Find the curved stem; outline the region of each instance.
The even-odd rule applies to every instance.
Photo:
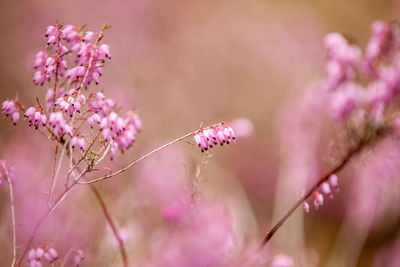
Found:
[[[15,211],[14,198],[12,182],[7,170],[7,169],[3,162],[3,167],[5,172],[7,181],[9,186],[10,204],[11,215],[12,229],[12,248],[13,254],[11,266],[13,267],[15,266],[16,258],[16,228]]]
[[[78,184],[89,184],[101,181],[107,179],[124,172],[127,170],[140,162],[153,154],[169,146],[186,138],[192,135],[193,135],[193,133],[189,133],[176,139],[157,148],[145,154],[125,167],[115,172],[108,175],[105,175],[101,177],[86,181],[79,182]]]
[[[93,184],[90,184],[90,188],[91,190],[94,194],[99,203],[109,225],[119,245],[120,250],[123,263],[123,266],[126,267],[128,266],[128,260],[126,252],[124,245],[124,243],[118,232],[116,225],[111,217],[110,213],[109,213],[106,205],[98,190],[97,190]]]
[[[57,151],[58,147],[56,144],[55,159],[54,170],[52,180],[52,182],[48,198],[48,205],[49,209],[51,206],[51,200],[54,190],[57,180],[60,169],[62,163],[63,157],[65,153],[66,147],[67,144],[64,144],[62,149],[60,157],[58,160],[57,166],[56,168],[57,156]]]

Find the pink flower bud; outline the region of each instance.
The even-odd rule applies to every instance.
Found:
[[[91,31],[87,31],[83,39],[82,40],[83,42],[87,42],[93,39],[94,35],[95,34]]]
[[[332,174],[329,178],[329,182],[332,187],[336,189],[338,188],[338,177],[334,174]]]
[[[329,183],[325,182],[323,183],[322,183],[321,187],[321,191],[326,195],[330,195],[331,193],[330,187]]]
[[[313,193],[314,197],[314,203],[313,201],[314,207],[317,211],[319,207],[323,205],[323,195],[318,192],[315,192]]]
[[[309,213],[309,204],[307,202],[303,202],[303,208],[305,212],[305,213]]]

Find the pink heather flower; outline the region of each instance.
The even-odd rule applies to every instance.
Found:
[[[309,204],[307,202],[303,202],[303,208],[305,212],[305,213],[309,213]]]
[[[72,48],[78,41],[79,43],[82,38],[77,28],[72,25],[66,25],[62,30],[62,38],[67,41],[72,43]]]
[[[38,247],[35,252],[36,258],[38,260],[40,260],[42,257],[44,253],[44,250],[42,248]]]
[[[77,143],[81,150],[84,151],[85,151],[86,143],[84,138],[82,137],[80,138],[78,138]]]
[[[77,250],[76,252],[75,250],[75,255],[73,259],[74,262],[76,266],[79,266],[82,260],[84,260],[84,254],[82,250]]]
[[[42,69],[46,66],[47,56],[47,52],[45,51],[40,51],[36,54],[34,64],[34,69]]]
[[[56,36],[58,32],[57,27],[58,26],[51,25],[49,26],[48,26],[46,30],[45,37]]]
[[[329,183],[325,182],[323,183],[322,183],[321,187],[321,191],[326,195],[330,195],[332,194]]]
[[[332,187],[336,190],[338,190],[339,187],[338,182],[338,177],[334,174],[332,174],[329,178],[329,182]]]
[[[43,85],[45,82],[47,78],[46,75],[46,71],[45,69],[43,70],[39,70],[35,72],[34,76],[33,81],[35,85]]]
[[[314,192],[313,194],[314,198],[314,203],[313,201],[314,207],[317,211],[319,207],[323,205],[323,196],[322,194],[318,192]]]
[[[35,260],[36,258],[36,250],[34,249],[30,249],[29,253],[28,254],[28,261]]]
[[[33,125],[35,129],[38,129],[41,124],[44,127],[46,124],[47,118],[45,114],[44,115],[43,110],[41,106],[37,106],[35,107],[31,107],[26,111],[24,116],[27,118],[28,118],[29,123],[29,127]]]
[[[2,103],[2,112],[7,118],[7,116],[11,116],[12,120],[14,125],[16,125],[20,117],[19,112],[19,111],[21,108],[20,104],[15,100],[7,100]]]
[[[116,150],[118,149],[122,152],[132,146],[136,139],[136,135],[138,134],[141,129],[141,122],[137,114],[129,111],[125,113],[124,117],[119,116],[116,112],[112,112],[106,117],[102,118],[100,123],[100,127],[104,140],[109,141],[112,139],[114,141],[111,147],[110,156],[113,159]]]
[[[343,82],[353,79],[355,75],[355,68],[359,65],[361,58],[361,50],[356,46],[348,44],[347,40],[339,33],[330,33],[325,38],[325,45],[327,49],[328,55],[328,61],[326,65],[326,76],[325,87],[330,91],[336,90],[339,85]]]
[[[342,65],[356,66],[360,63],[361,57],[361,51],[358,47],[354,45],[350,45],[346,39],[339,33],[330,33],[324,38],[325,45],[328,51],[328,58],[338,60]]]
[[[210,147],[211,148],[218,143],[219,143],[222,147],[224,143],[228,144],[236,139],[235,134],[232,128],[228,126],[224,123],[219,124],[221,125],[214,126],[210,128],[204,129],[203,128],[194,133],[194,141],[196,145],[200,148],[201,152],[207,151]]]
[[[85,35],[82,40],[83,42],[87,42],[92,40],[94,36],[94,33],[91,31],[87,31]]]
[[[348,116],[351,112],[363,102],[363,88],[359,85],[355,83],[351,82],[346,82],[348,83],[344,83],[335,91],[330,94],[330,108],[332,116],[336,119],[341,120]]]
[[[53,248],[49,248],[48,251],[48,252],[54,260],[58,259],[58,255],[57,251]]]
[[[103,93],[99,92],[95,93],[97,94],[92,94],[89,96],[88,103],[91,112],[99,114],[102,118],[106,116],[112,111],[116,108],[116,104],[114,100],[112,99],[106,99]]]
[[[398,27],[397,25],[390,25],[389,23],[380,21],[375,21],[371,27],[371,36],[366,47],[365,52],[365,61],[363,65],[363,73],[369,77],[375,77],[377,73],[376,63],[379,59],[383,59],[390,58],[393,54],[398,48],[400,44],[400,39]]]
[[[104,59],[106,58],[111,59],[110,49],[109,45],[105,44],[101,44],[98,51],[99,55],[98,54],[99,58],[103,58]]]
[[[55,105],[57,106],[63,111],[71,117],[73,116],[74,112],[80,113],[81,107],[81,105],[85,104],[86,102],[85,96],[78,91],[74,90],[70,90],[64,97],[61,97],[56,100]]]
[[[50,114],[48,123],[53,129],[55,137],[57,138],[61,136],[61,135],[65,133],[67,134],[71,137],[73,136],[71,127],[65,122],[63,115],[61,112],[56,112]]]
[[[53,248],[48,248],[46,252],[43,254],[43,258],[50,263],[52,263],[58,259],[58,255],[57,251]]]
[[[95,44],[95,34],[91,31],[87,31],[84,37],[81,36],[80,30],[72,25],[65,25],[64,27],[60,25],[51,25],[46,29],[47,44],[51,46],[55,45],[55,47],[47,52],[41,50],[36,56],[34,64],[36,71],[34,75],[33,80],[36,85],[42,85],[46,82],[54,78],[58,80],[60,76],[63,77],[66,71],[66,78],[73,83],[78,83],[82,81],[87,73],[87,75],[84,86],[86,88],[93,82],[99,84],[99,79],[102,75],[102,68],[106,60],[111,58],[109,45],[103,44]],[[76,55],[75,62],[75,66],[68,68],[67,63],[64,56],[71,52]],[[90,69],[88,69],[91,57],[93,58]]]

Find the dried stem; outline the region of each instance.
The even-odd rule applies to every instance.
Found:
[[[365,138],[360,138],[356,145],[349,149],[349,150],[338,165],[319,179],[319,181],[310,188],[303,197],[302,197],[292,205],[292,206],[285,214],[267,233],[262,243],[262,247],[265,246],[275,233],[283,224],[303,202],[307,200],[321,185],[323,183],[328,180],[331,175],[335,174],[344,168],[354,156],[358,155],[365,147],[381,139],[390,133],[391,129],[383,126],[376,129],[373,134],[366,134]]]
[[[111,217],[110,213],[109,213],[106,205],[101,195],[98,190],[97,190],[93,184],[90,184],[90,188],[91,190],[94,194],[99,203],[107,221],[115,237],[118,242],[121,255],[123,263],[123,266],[126,267],[128,266],[128,260],[126,252],[124,245],[124,243],[118,232],[116,225]]]

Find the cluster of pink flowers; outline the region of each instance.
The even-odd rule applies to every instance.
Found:
[[[83,106],[86,102],[86,99],[84,95],[79,92],[81,91],[72,89],[67,93],[66,93],[64,97],[60,97],[56,99],[55,104],[57,106],[63,111],[71,117],[73,116],[74,112],[80,113],[81,107],[82,104]]]
[[[37,129],[41,126],[45,127],[56,139],[62,138],[66,141],[70,141],[71,147],[79,146],[82,152],[86,151],[87,143],[92,141],[85,137],[85,127],[73,125],[76,120],[86,121],[89,127],[93,128],[96,122],[102,138],[98,144],[110,145],[110,156],[112,160],[118,150],[122,152],[131,147],[142,128],[142,124],[137,113],[129,111],[122,114],[113,99],[106,99],[103,93],[95,92],[85,96],[82,86],[87,89],[92,81],[98,84],[99,78],[102,74],[102,68],[107,60],[111,59],[110,48],[107,44],[102,43],[103,31],[110,26],[104,26],[99,34],[89,31],[84,32],[82,28],[59,24],[48,26],[45,35],[47,39],[47,49],[36,54],[34,65],[35,71],[33,83],[43,85],[54,78],[54,86],[46,91],[46,112],[41,105],[29,108],[25,111],[25,115],[30,125]],[[19,120],[19,110],[24,110],[17,100],[5,100],[2,105],[2,112],[7,116],[11,116],[14,124]],[[61,77],[65,79],[59,83],[66,87],[58,87],[58,82]],[[68,64],[72,61],[74,65],[69,68]],[[73,60],[66,59],[72,56]]]
[[[123,116],[117,114],[115,101],[111,99],[106,99],[103,93],[98,92],[89,96],[88,102],[90,115],[87,121],[91,128],[93,128],[95,123],[97,123],[102,133],[103,139],[108,143],[112,141],[110,152],[111,159],[113,159],[117,150],[123,151],[130,148],[133,144],[137,135],[142,129],[142,124],[138,114],[128,110]]]
[[[73,135],[72,130],[70,125],[65,122],[63,114],[60,112],[53,112],[55,113],[51,113],[48,122],[49,126],[53,128],[53,133],[56,138],[58,138],[65,133],[69,135],[71,138]]]
[[[319,207],[323,206],[324,202],[324,195],[331,197],[329,198],[333,198],[333,191],[338,192],[339,190],[338,181],[338,177],[334,174],[332,174],[329,178],[327,182],[323,182],[320,187],[321,192],[315,191],[313,194],[314,199],[313,204],[315,209],[318,210]],[[310,208],[309,204],[305,201],[303,203],[303,207],[305,212],[308,213]]]
[[[18,121],[20,117],[19,110],[20,112],[21,106],[18,101],[14,100],[7,100],[2,103],[2,112],[7,118],[7,116],[11,116],[13,123],[15,126]]]
[[[72,25],[65,25],[58,24],[49,26],[48,25],[45,35],[47,38],[48,49],[37,53],[35,60],[34,67],[36,70],[33,80],[35,84],[42,85],[53,78],[57,80],[65,74],[67,80],[73,83],[82,81],[87,77],[83,85],[86,89],[93,80],[97,85],[102,74],[102,68],[105,61],[111,58],[110,47],[105,44],[98,44],[101,36],[91,31],[83,32],[83,28],[76,27]],[[76,52],[75,60],[76,66],[72,67],[68,69],[66,57]],[[54,47],[53,54],[51,52]]]
[[[82,151],[83,152],[85,151],[86,143],[85,139],[83,137],[75,136],[73,138],[72,136],[71,143],[71,147],[74,148],[77,144]]]
[[[30,265],[30,267],[41,267],[42,265],[41,260],[43,259],[53,265],[54,262],[59,259],[57,251],[54,248],[48,247],[44,245],[35,249],[36,248],[31,249],[28,254],[28,261]]]
[[[194,141],[196,145],[200,148],[201,152],[206,151],[214,145],[220,144],[222,146],[225,144],[229,144],[236,139],[235,134],[232,128],[228,126],[224,122],[219,125],[214,126],[205,129],[201,128],[201,129],[194,133]]]
[[[364,53],[356,45],[350,44],[340,33],[332,33],[326,36],[325,41],[325,45],[328,53],[328,57],[326,65],[326,73],[325,86],[329,93],[329,104],[332,115],[335,119],[343,120],[348,117],[356,110],[362,110],[367,109],[372,111],[372,116],[375,121],[379,121],[386,105],[388,105],[396,96],[400,94],[400,58],[398,53],[400,45],[400,33],[398,25],[392,24],[385,22],[377,21],[372,24],[371,31],[371,36],[369,40]]]
[[[29,126],[31,126],[33,125],[35,129],[38,129],[41,124],[43,127],[46,126],[47,117],[43,112],[43,110],[41,106],[35,106],[37,107],[32,107],[28,108],[24,115],[28,120],[29,122]]]

